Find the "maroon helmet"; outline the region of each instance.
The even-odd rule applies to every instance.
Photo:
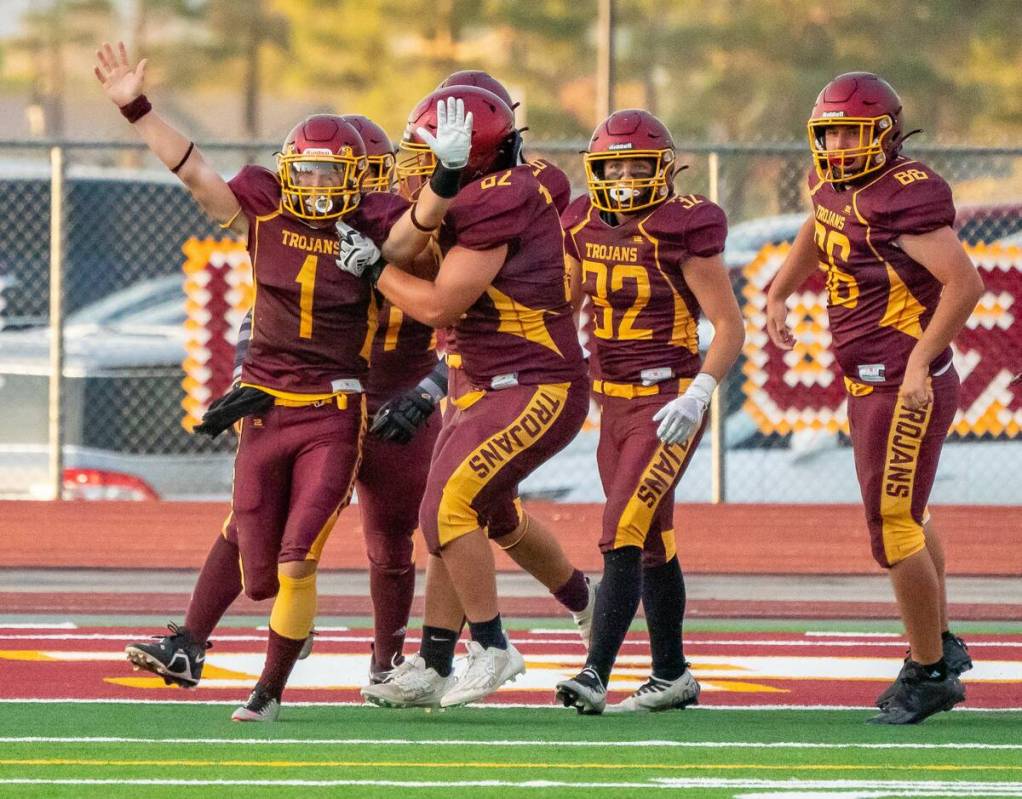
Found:
[[[496,170],[513,166],[517,161],[520,139],[514,124],[514,113],[500,98],[485,89],[469,86],[451,86],[433,92],[418,103],[411,114],[399,147],[397,173],[402,193],[410,197],[416,196],[422,185],[435,168],[436,159],[429,147],[421,140],[416,131],[420,127],[436,134],[436,106],[451,97],[463,100],[466,114],[472,113],[473,119],[470,156],[462,174],[462,186]]]
[[[363,191],[376,191],[389,192],[392,188],[395,163],[395,151],[392,142],[387,134],[380,126],[364,115],[354,114],[345,114],[341,118],[357,130],[365,145],[368,163],[368,168],[362,182]]]
[[[464,70],[453,73],[440,83],[437,90],[454,86],[473,86],[487,90],[501,99],[512,111],[516,109],[519,103],[513,101],[505,86],[487,72],[480,70]]]
[[[895,158],[900,150],[902,142],[902,102],[893,87],[872,72],[849,72],[838,76],[826,85],[817,98],[808,123],[808,137],[818,175],[824,182],[846,182],[876,171]],[[857,146],[841,149],[828,149],[826,142],[826,130],[835,127],[851,128],[857,136]]]
[[[598,210],[616,212],[630,212],[657,205],[669,197],[673,191],[672,180],[675,169],[674,139],[665,125],[651,113],[640,109],[627,109],[613,113],[595,129],[584,157],[587,184],[592,203]],[[608,179],[604,175],[607,162],[624,159],[647,159],[652,161],[652,173],[648,178]]]
[[[361,198],[360,184],[367,166],[366,147],[358,131],[338,115],[312,115],[294,127],[285,140],[277,159],[278,173],[282,188],[282,207],[290,214],[303,220],[316,221],[335,219],[357,207]]]

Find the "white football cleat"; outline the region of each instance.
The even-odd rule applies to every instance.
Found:
[[[441,707],[459,706],[480,700],[493,693],[506,683],[512,681],[525,672],[525,664],[522,656],[508,639],[506,649],[491,647],[484,649],[478,642],[472,641],[467,642],[468,653],[468,665],[464,674],[458,679],[457,684],[444,694],[441,701]]]
[[[245,705],[236,709],[231,717],[233,721],[242,722],[273,722],[278,718],[280,711],[280,701],[266,693],[260,686],[256,685]]]
[[[621,702],[607,707],[606,713],[639,713],[658,712],[673,709],[681,709],[689,705],[697,704],[701,688],[687,666],[684,672],[678,679],[672,681],[664,680],[653,676],[630,696]]]
[[[442,678],[434,668],[426,668],[424,659],[416,654],[395,667],[384,682],[369,685],[361,689],[361,694],[366,701],[379,706],[396,708],[411,707],[440,707],[443,695],[455,685],[454,674]]]
[[[571,615],[577,627],[580,636],[587,652],[589,651],[592,639],[592,628],[597,595],[600,583],[585,577],[588,590],[588,602],[585,608],[578,612],[571,612]]]

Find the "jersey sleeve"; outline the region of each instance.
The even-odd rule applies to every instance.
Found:
[[[492,175],[463,188],[448,210],[444,223],[452,234],[456,245],[477,250],[491,249],[510,243],[519,237],[533,216],[538,203],[545,203],[529,170],[515,170],[508,173],[495,173],[497,179]]]
[[[561,225],[564,231],[565,254],[578,261],[582,260],[573,233],[587,222],[590,206],[588,196],[583,196],[578,198],[567,207],[561,216]]]
[[[371,192],[364,195],[355,210],[341,219],[350,226],[371,239],[378,247],[382,246],[393,226],[407,210],[410,204],[407,200],[396,194],[381,192]]]
[[[709,257],[723,253],[727,235],[727,219],[723,208],[705,199],[689,211],[685,232],[685,248],[689,253],[698,257]]]
[[[888,176],[885,180],[886,195],[874,198],[873,204],[879,226],[897,235],[920,235],[954,224],[955,210],[951,189],[945,180],[935,173],[921,165],[908,165],[906,169]]]
[[[246,165],[235,177],[228,181],[228,185],[240,204],[243,212],[250,220],[274,212],[280,205],[280,186],[277,176],[266,168],[255,165]]]
[[[563,214],[570,202],[571,192],[570,182],[565,172],[555,165],[543,159],[535,159],[528,162],[533,169],[533,174],[550,195],[558,214]]]

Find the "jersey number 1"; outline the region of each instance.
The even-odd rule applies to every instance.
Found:
[[[312,339],[313,315],[313,302],[318,260],[318,256],[309,254],[305,259],[295,281],[300,285],[300,322],[299,337],[305,339]]]

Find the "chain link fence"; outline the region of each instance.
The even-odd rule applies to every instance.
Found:
[[[0,189],[8,200],[0,210],[0,454],[0,497],[52,496],[55,467],[64,469],[65,496],[199,498],[228,496],[234,443],[228,435],[215,442],[190,435],[183,426],[185,340],[184,245],[189,239],[223,238],[173,177],[139,146],[65,142],[62,196],[64,357],[60,422],[61,458],[53,458],[47,398],[51,389],[49,337],[52,166],[50,146],[0,145]],[[807,213],[805,177],[809,162],[804,144],[680,146],[679,191],[705,194],[725,207],[731,224],[725,259],[749,326],[749,343],[722,389],[716,420],[718,435],[706,437],[678,491],[678,501],[788,502],[856,502],[859,498],[844,420],[843,398],[830,363],[806,353],[801,378],[806,401],[786,408],[780,388],[791,372],[765,365],[759,311],[764,287]],[[1022,321],[1014,321],[1022,304],[1022,149],[908,147],[949,180],[955,191],[959,233],[982,271],[989,290],[956,347],[956,362],[963,379],[963,406],[945,450],[933,497],[934,502],[1015,503],[1022,473],[1022,392],[1008,388],[1006,376],[1022,369]],[[575,442],[522,486],[525,493],[571,501],[602,502],[594,456],[599,423],[595,417]],[[528,156],[546,158],[566,170],[578,195],[585,189],[579,143],[529,143]],[[212,161],[228,176],[250,160],[268,164],[275,144],[203,146]],[[805,324],[825,324],[822,288],[804,308]],[[704,347],[712,332],[706,325],[700,332]]]

